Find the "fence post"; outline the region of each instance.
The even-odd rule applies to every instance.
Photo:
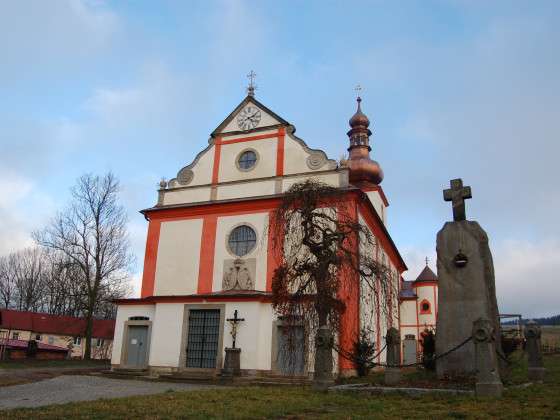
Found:
[[[401,359],[400,332],[396,328],[392,327],[387,331],[386,338],[386,362],[387,366],[385,372],[384,381],[386,385],[395,385],[399,383],[401,379],[401,371],[400,367]]]
[[[494,340],[494,329],[490,320],[486,318],[478,318],[473,324],[472,336],[475,347],[475,361],[476,379],[475,392],[477,396],[486,396],[501,397],[503,392],[503,385],[500,378],[496,350]]]
[[[524,334],[526,341],[526,350],[528,357],[528,379],[541,382],[543,382],[546,369],[544,368],[541,349],[541,328],[535,321],[531,320],[525,325]]]

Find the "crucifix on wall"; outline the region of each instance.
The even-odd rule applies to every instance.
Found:
[[[243,318],[239,318],[238,316],[238,312],[237,308],[234,312],[234,314],[233,318],[228,318],[227,321],[230,322],[231,328],[231,334],[233,342],[232,344],[232,348],[236,349],[236,340],[238,324],[246,320]]]

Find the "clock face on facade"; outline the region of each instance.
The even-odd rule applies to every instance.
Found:
[[[253,106],[248,106],[242,110],[237,117],[237,121],[238,127],[242,130],[249,130],[258,126],[261,118],[261,113],[259,109]]]

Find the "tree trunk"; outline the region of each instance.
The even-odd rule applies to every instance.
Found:
[[[84,359],[86,360],[90,360],[91,358],[91,344],[93,325],[93,314],[91,310],[88,310],[86,316],[86,326],[85,339],[86,341],[85,346]]]
[[[327,390],[329,386],[332,386],[334,382],[332,373],[333,367],[332,345],[333,343],[332,331],[328,326],[324,325],[318,328],[315,338],[315,351],[314,370],[313,387],[317,390]]]

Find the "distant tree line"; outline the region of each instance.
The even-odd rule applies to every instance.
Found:
[[[60,253],[38,246],[17,251],[5,256],[0,256],[0,307],[23,311],[44,312],[49,314],[79,317],[84,316],[85,304],[87,293],[84,289],[80,271]],[[117,282],[104,287],[98,297],[94,311],[94,318],[110,319],[116,316],[116,306],[110,302],[114,299],[124,297],[129,293],[128,283],[124,282]]]
[[[560,313],[559,315],[555,315],[550,317],[537,318],[527,319],[522,319],[520,323],[525,324],[530,320],[534,320],[537,324],[542,325],[547,325],[551,326],[560,325]],[[504,322],[503,325],[516,325],[518,321],[507,321],[509,322]]]
[[[111,300],[127,296],[130,291],[129,281],[133,260],[126,226],[127,222],[125,209],[118,201],[119,183],[112,173],[100,177],[89,174],[81,176],[71,191],[71,201],[63,211],[59,211],[44,228],[32,233],[37,245],[0,257],[0,305],[6,308],[28,311],[45,312],[51,314],[77,316],[86,318],[86,339],[85,358],[91,358],[91,338],[94,318],[115,318],[116,308]]]

